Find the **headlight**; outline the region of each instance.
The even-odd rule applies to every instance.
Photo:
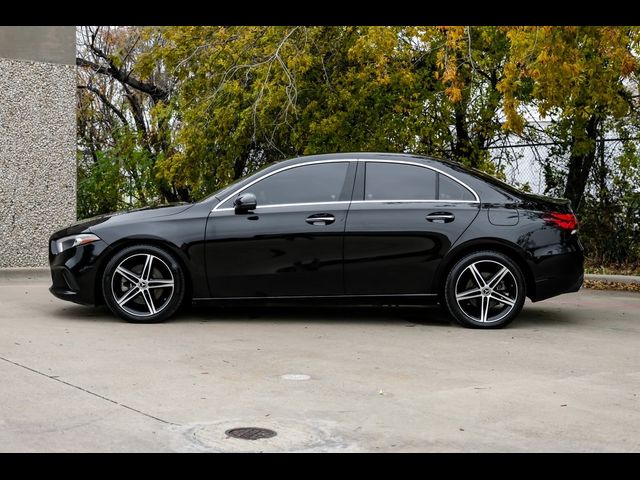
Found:
[[[93,234],[77,234],[61,238],[51,242],[51,249],[53,254],[58,254],[66,250],[77,246],[91,243],[100,240],[100,238]]]

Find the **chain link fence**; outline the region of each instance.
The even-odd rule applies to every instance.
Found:
[[[561,154],[561,146],[553,142],[530,143],[514,142],[488,147],[490,157],[497,167],[504,175],[507,182],[524,190],[539,194],[561,194],[567,170],[568,157]],[[613,178],[619,173],[619,159],[623,152],[623,139],[617,138],[603,138],[597,141],[596,157],[592,171],[592,177],[586,189],[593,193],[595,188],[603,181],[610,187]],[[603,179],[596,178],[599,174]]]
[[[617,271],[634,273],[640,270],[640,168],[637,164],[637,155],[639,143],[637,138],[605,138],[597,141],[595,156],[583,199],[577,212],[581,227],[581,235],[590,268],[600,268],[604,265]],[[529,143],[508,142],[488,148],[491,158],[508,183],[529,192],[556,197],[565,197],[569,157],[562,145],[551,142]]]

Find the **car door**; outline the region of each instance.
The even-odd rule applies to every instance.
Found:
[[[477,195],[448,174],[419,163],[396,161],[373,160],[360,162],[353,199],[346,224],[344,255],[345,293],[349,295],[369,295],[424,294],[431,293],[431,282],[439,263],[453,244],[478,214],[479,206]]]
[[[356,162],[341,160],[317,162],[289,166],[268,174],[242,188],[212,210],[207,223],[205,245],[209,288],[212,297],[268,297],[334,295],[344,293],[343,270],[343,239],[347,213],[352,193]],[[232,203],[239,194],[254,193],[258,206],[252,211],[245,213],[236,212]]]

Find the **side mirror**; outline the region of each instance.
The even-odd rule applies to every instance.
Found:
[[[252,193],[243,193],[237,197],[234,201],[235,213],[245,213],[249,211],[254,210],[257,206],[257,201],[256,196]]]

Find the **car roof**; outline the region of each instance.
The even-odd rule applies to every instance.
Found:
[[[311,161],[336,160],[344,159],[348,160],[359,159],[374,160],[378,159],[383,160],[401,160],[425,163],[435,162],[459,167],[464,165],[461,163],[423,155],[404,153],[380,152],[341,152],[337,153],[333,153],[306,155],[271,163],[270,166],[276,165],[304,163]]]

